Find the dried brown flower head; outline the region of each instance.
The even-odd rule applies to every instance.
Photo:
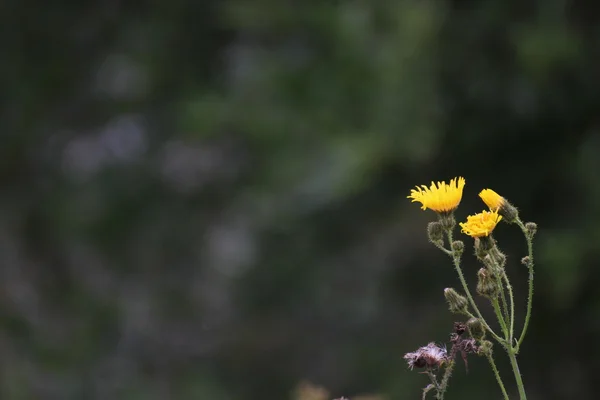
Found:
[[[405,354],[404,357],[411,369],[418,368],[422,368],[435,369],[441,367],[448,359],[447,349],[432,342],[425,346],[421,347],[416,351]]]

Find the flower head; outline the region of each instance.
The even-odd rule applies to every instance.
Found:
[[[447,349],[443,348],[432,342],[426,346],[420,347],[417,351],[405,354],[404,357],[411,369],[418,368],[424,368],[433,369],[441,367],[448,359]]]
[[[503,197],[494,191],[490,189],[484,189],[478,194],[481,198],[489,208],[493,211],[497,211],[505,220],[505,222],[511,223],[515,222],[518,217],[518,210]]]
[[[467,217],[467,222],[458,224],[462,227],[462,232],[474,238],[482,237],[486,237],[490,235],[498,223],[502,220],[502,216],[499,215],[497,210],[495,211],[483,211],[480,213],[473,215]]]
[[[504,198],[494,191],[490,189],[483,189],[479,194],[480,197],[488,207],[492,210],[498,210],[505,202]]]
[[[406,197],[412,199],[412,202],[421,202],[423,211],[428,208],[440,213],[446,213],[454,211],[458,206],[462,198],[463,189],[465,184],[465,179],[462,177],[450,179],[450,183],[440,182],[436,183],[432,182],[429,188],[425,185],[417,186],[416,189],[412,189],[410,195]]]

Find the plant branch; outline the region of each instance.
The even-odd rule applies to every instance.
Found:
[[[471,294],[463,274],[462,269],[460,265],[460,256],[451,251],[451,257],[452,257],[454,266],[457,273],[460,281],[471,306],[475,312],[477,316],[484,326],[490,333],[499,343],[504,344],[505,342],[500,336],[496,334],[488,324],[483,317],[474,300]],[[451,230],[447,230],[447,237],[450,244],[452,244],[453,240],[453,236]]]
[[[523,329],[519,338],[516,345],[515,351],[518,352],[526,334],[531,316],[532,311],[533,293],[534,271],[533,245],[532,241],[532,237],[529,235],[525,226],[521,220],[517,218],[516,222],[521,229],[525,237],[527,242],[528,252],[528,259],[527,266],[529,271],[528,284],[528,292],[527,309]]]
[[[496,366],[493,358],[491,354],[486,354],[488,360],[490,364],[495,376],[498,383],[503,394],[503,396],[505,400],[509,400],[509,398],[502,380],[500,376],[499,372]]]

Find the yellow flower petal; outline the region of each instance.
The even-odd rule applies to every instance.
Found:
[[[492,210],[498,210],[503,206],[505,202],[504,198],[494,191],[490,189],[483,189],[479,194],[480,197],[488,207]]]
[[[459,223],[462,229],[461,232],[466,234],[474,238],[478,237],[489,236],[495,228],[498,223],[502,220],[502,216],[498,215],[497,209],[494,211],[486,211],[473,215],[467,217],[467,221],[464,223]]]
[[[432,182],[430,187],[423,185],[411,190],[411,194],[406,197],[412,199],[412,202],[420,202],[423,210],[430,209],[437,212],[450,212],[455,210],[458,206],[462,198],[463,189],[465,185],[465,179],[461,177],[450,179],[450,183],[440,182],[436,183]]]

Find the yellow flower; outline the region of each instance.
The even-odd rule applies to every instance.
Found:
[[[488,207],[492,210],[497,210],[501,208],[505,202],[504,198],[491,189],[483,189],[479,194],[480,197]]]
[[[498,223],[502,220],[502,216],[498,215],[497,209],[494,211],[486,211],[473,215],[467,217],[467,221],[464,223],[459,223],[462,229],[461,232],[466,234],[474,238],[479,237],[489,236],[492,232]]]
[[[436,185],[433,181],[429,189],[424,185],[418,186],[414,189],[411,190],[411,194],[406,197],[412,199],[412,202],[421,202],[423,211],[428,208],[440,213],[454,211],[458,206],[462,198],[463,189],[465,184],[465,179],[462,177],[450,179],[450,183],[440,182]]]
[[[478,194],[485,203],[492,211],[496,211],[504,218],[505,222],[511,223],[515,222],[518,218],[518,210],[503,197],[498,194],[494,191],[490,189],[484,189]]]

